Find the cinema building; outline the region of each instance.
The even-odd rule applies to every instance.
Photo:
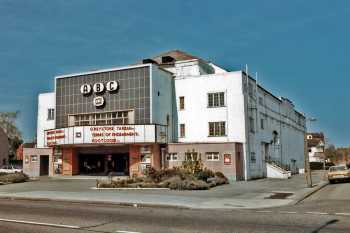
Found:
[[[277,97],[264,88],[242,70],[228,71],[212,63],[175,49],[150,59],[145,59],[134,65],[59,76],[55,77],[55,92],[39,94],[38,105],[37,148],[24,155],[24,171],[33,176],[40,175],[39,171],[48,167],[49,176],[96,175],[106,175],[127,176],[142,175],[146,168],[151,167],[158,169],[179,166],[187,159],[200,158],[205,166],[216,171],[221,171],[232,180],[245,180],[268,176],[269,164],[295,173],[304,167],[304,145],[305,119],[304,115],[295,110],[293,103],[286,98]]]

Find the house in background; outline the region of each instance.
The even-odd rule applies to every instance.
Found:
[[[307,141],[308,149],[309,161],[312,162],[321,162],[323,163],[325,159],[325,138],[323,132],[319,132],[317,133],[307,133]]]
[[[8,137],[4,130],[0,127],[0,165],[2,165],[6,164],[8,158],[9,146]]]
[[[19,146],[16,151],[16,160],[22,161],[23,160],[23,156],[25,148],[35,148],[36,146],[34,142],[29,142],[31,143],[24,143]]]

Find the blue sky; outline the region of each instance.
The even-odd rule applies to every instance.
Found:
[[[113,1],[69,0],[54,1],[40,0],[0,0],[0,111],[12,111],[19,110],[21,113],[18,124],[26,140],[34,138],[36,125],[37,95],[41,92],[53,91],[53,77],[62,74],[130,64],[142,58],[152,56],[164,51],[177,48],[212,61],[229,69],[238,69],[248,63],[250,71],[259,73],[259,81],[276,95],[290,97],[300,111],[319,120],[311,126],[312,130],[323,130],[330,143],[341,145],[350,145],[348,135],[350,128],[348,121],[350,110],[346,104],[350,97],[350,80],[348,76],[350,69],[349,49],[350,33],[348,23],[350,19],[350,1],[308,1],[302,0],[284,1],[278,0],[260,1],[193,1],[186,0],[163,1],[117,0]]]

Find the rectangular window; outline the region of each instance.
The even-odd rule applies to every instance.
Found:
[[[264,129],[264,118],[263,120],[261,117],[260,122],[261,129]]]
[[[54,118],[55,112],[53,108],[49,108],[48,111],[47,120],[54,120]]]
[[[168,161],[177,161],[178,160],[178,156],[177,153],[168,153],[167,158]]]
[[[198,153],[196,152],[186,152],[185,155],[185,160],[188,161],[196,161],[200,159],[198,156]]]
[[[249,120],[249,124],[250,132],[253,133],[255,132],[255,129],[254,118],[250,117]]]
[[[181,138],[185,137],[185,124],[180,124],[180,137],[183,137]]]
[[[38,160],[38,156],[36,155],[31,155],[31,162],[37,162]]]
[[[207,161],[218,161],[220,160],[219,153],[220,152],[207,152],[206,155]]]
[[[179,108],[180,110],[184,110],[185,105],[184,100],[184,96],[180,96],[179,99]]]
[[[225,105],[225,93],[223,92],[218,92],[216,93],[208,93],[208,107],[224,107]]]
[[[255,152],[251,152],[251,154],[250,159],[252,163],[256,163],[256,157]]]
[[[127,111],[123,111],[119,112],[114,112],[100,113],[90,114],[72,115],[68,117],[69,121],[69,126],[79,126],[100,125],[122,125],[129,124],[129,112]]]
[[[263,98],[261,97],[259,97],[259,104],[262,105],[263,105]]]
[[[220,122],[209,122],[209,136],[226,136],[226,125],[224,121]]]

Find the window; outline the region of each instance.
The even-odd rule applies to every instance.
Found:
[[[259,97],[259,104],[262,105],[263,105],[263,98],[261,97]]]
[[[127,111],[122,111],[118,112],[99,113],[91,114],[85,114],[69,116],[69,126],[79,126],[100,125],[120,125],[129,124],[129,112]]]
[[[251,154],[250,159],[252,163],[255,163],[256,161],[256,157],[255,152],[251,152]]]
[[[209,136],[226,136],[226,128],[224,120],[223,122],[209,122]]]
[[[165,158],[169,161],[177,161],[178,159],[177,153],[168,153],[167,157]]]
[[[47,121],[48,120],[54,120],[54,118],[55,112],[53,108],[52,108],[48,109]]]
[[[255,129],[254,118],[250,117],[249,120],[249,122],[250,132],[253,133],[255,132]]]
[[[200,159],[198,156],[198,153],[196,152],[186,152],[185,155],[185,160],[188,161],[196,161]]]
[[[37,162],[38,160],[38,156],[36,155],[31,155],[31,162]]]
[[[215,93],[209,93],[208,96],[208,107],[224,107],[225,105],[225,93],[223,92],[219,92]]]
[[[261,129],[264,129],[264,119],[260,119],[260,123]]]
[[[220,160],[219,155],[219,153],[217,152],[207,152],[206,155],[207,161],[218,161]]]
[[[250,82],[249,81],[248,88],[248,92],[250,97],[253,97],[253,90],[254,92],[253,84]]]
[[[180,124],[180,137],[183,137],[181,138],[185,137],[185,124]]]
[[[179,108],[180,110],[184,110],[185,105],[184,101],[184,99],[185,101],[184,96],[180,96],[179,99]]]

